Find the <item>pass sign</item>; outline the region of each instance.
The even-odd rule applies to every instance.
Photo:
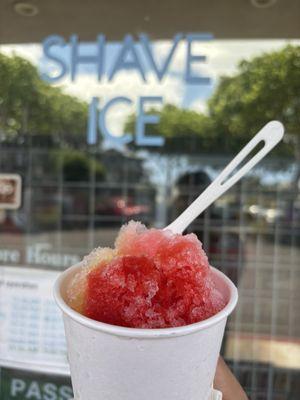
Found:
[[[0,367],[0,379],[1,383],[0,392],[0,399],[3,400],[72,400],[73,395],[70,378],[69,376],[54,375],[41,372],[33,372],[17,369],[6,368]]]
[[[21,204],[21,179],[20,175],[14,174],[0,174],[0,210],[2,209],[6,210],[13,209],[18,209]]]

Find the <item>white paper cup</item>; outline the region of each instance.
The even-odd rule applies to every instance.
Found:
[[[227,317],[233,310],[237,302],[237,290],[233,283],[221,272],[212,268],[215,283],[227,302],[225,308],[209,319],[190,325],[175,328],[157,329],[140,329],[120,327],[95,321],[80,314],[71,309],[66,302],[66,289],[71,279],[82,266],[78,264],[70,268],[61,274],[55,284],[54,294],[56,302],[63,312],[63,316],[68,350],[68,354],[75,400],[208,400],[211,394],[211,390]]]

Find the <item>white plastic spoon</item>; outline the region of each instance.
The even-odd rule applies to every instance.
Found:
[[[264,126],[222,171],[218,176],[194,202],[178,217],[169,225],[164,229],[168,229],[175,233],[182,233],[194,219],[195,219],[209,206],[248,172],[278,144],[282,138],[284,133],[284,127],[279,121],[271,121]],[[260,142],[264,142],[264,146],[245,164],[231,176],[231,174],[243,161],[249,154]]]

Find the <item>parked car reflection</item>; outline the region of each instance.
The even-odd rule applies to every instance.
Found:
[[[146,224],[152,223],[154,216],[155,197],[156,193],[155,189],[150,186],[146,188],[144,187],[134,187],[130,189],[124,194],[120,188],[104,188],[97,190],[95,205],[95,215],[96,225],[119,225],[131,219],[137,220],[141,220]]]

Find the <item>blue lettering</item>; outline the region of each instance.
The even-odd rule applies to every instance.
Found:
[[[162,102],[163,101],[162,97],[140,97],[138,105],[138,109],[136,123],[136,145],[153,146],[162,146],[164,143],[164,138],[156,136],[145,136],[145,124],[158,124],[160,119],[158,115],[150,114],[146,114],[144,108],[145,102]]]
[[[89,106],[88,126],[87,129],[87,143],[91,145],[97,143],[97,116],[98,98],[94,97],[93,97],[91,102]]]
[[[183,35],[179,33],[174,36],[173,40],[173,44],[169,53],[165,61],[161,67],[160,70],[158,67],[154,59],[150,41],[147,35],[142,33],[139,37],[142,44],[144,48],[145,53],[147,56],[150,64],[156,74],[157,77],[159,81],[161,81],[165,75],[172,59],[175,51],[179,42],[183,37]]]
[[[132,141],[132,134],[128,133],[126,133],[122,136],[117,136],[112,134],[108,129],[106,125],[106,114],[108,111],[115,103],[122,102],[126,103],[130,105],[132,102],[129,98],[120,96],[121,97],[118,97],[114,98],[107,103],[102,110],[99,117],[99,126],[102,133],[104,137],[105,138],[109,141],[117,142],[122,144],[126,144]]]
[[[77,66],[80,64],[95,64],[97,69],[97,78],[99,82],[102,76],[104,67],[105,45],[105,36],[101,34],[97,36],[97,53],[94,55],[79,55],[79,44],[77,35],[73,35],[70,37],[71,49],[71,81],[74,81],[76,76]]]
[[[202,77],[193,75],[192,70],[192,64],[198,62],[203,62],[206,60],[206,56],[202,55],[196,55],[192,54],[192,46],[193,42],[202,41],[207,41],[213,38],[211,34],[188,34],[186,37],[188,45],[187,49],[186,68],[185,81],[190,84],[209,84],[211,80],[209,77]]]
[[[131,35],[126,35],[123,42],[121,49],[117,57],[113,67],[109,75],[109,81],[111,81],[114,77],[117,72],[122,69],[126,70],[131,69],[136,69],[140,73],[142,80],[146,81],[143,69],[137,52],[135,48],[135,44],[133,39]],[[128,60],[128,56],[131,56],[131,60]]]
[[[46,38],[43,42],[43,51],[45,56],[49,59],[57,63],[60,67],[60,73],[55,76],[52,76],[45,72],[41,74],[42,79],[43,79],[48,82],[51,83],[55,82],[63,78],[66,73],[68,73],[68,67],[65,63],[64,60],[57,55],[52,54],[51,49],[51,47],[55,45],[58,46],[65,46],[66,44],[64,38],[58,35],[51,35]]]

